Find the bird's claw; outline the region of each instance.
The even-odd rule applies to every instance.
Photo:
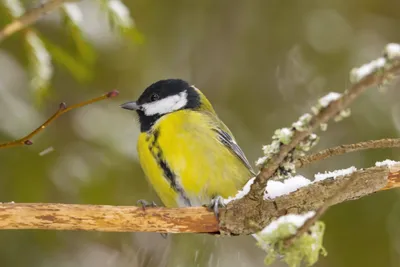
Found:
[[[143,199],[141,199],[137,201],[137,205],[141,205],[144,212],[147,209],[145,208],[152,207],[157,207],[157,204],[153,201],[149,202]]]
[[[207,207],[209,210],[213,211],[217,219],[219,219],[219,208],[222,208],[226,206],[224,202],[224,198],[220,196],[217,196],[213,198],[210,203]]]

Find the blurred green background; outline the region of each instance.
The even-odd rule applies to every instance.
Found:
[[[393,0],[370,0],[284,1],[264,0],[242,1],[149,1],[124,1],[145,41],[140,43],[121,37],[110,29],[106,19],[95,1],[86,0],[78,4],[84,14],[82,27],[84,36],[94,47],[97,58],[87,68],[86,78],[78,80],[64,67],[56,63],[51,87],[40,103],[30,86],[26,51],[19,33],[0,43],[0,142],[21,137],[39,125],[56,110],[60,102],[75,103],[114,89],[121,91],[119,97],[94,104],[66,114],[35,138],[32,146],[0,150],[0,202],[52,202],[86,204],[135,205],[138,199],[159,200],[145,180],[137,160],[136,145],[138,126],[133,114],[120,109],[119,104],[136,98],[152,82],[165,78],[177,77],[186,79],[199,88],[208,96],[220,116],[230,128],[252,163],[261,155],[261,146],[268,143],[275,129],[289,125],[329,90],[341,92],[349,85],[349,69],[379,56],[387,42],[400,42],[400,2]],[[43,267],[102,266],[263,266],[264,252],[257,247],[251,237],[225,238],[182,236],[171,236],[166,240],[157,234],[38,231],[0,231],[0,267],[37,266]],[[399,191],[394,189],[333,207],[323,218],[327,225],[325,244],[329,254],[318,262],[319,267],[382,266],[400,266],[400,204]],[[352,106],[352,116],[343,122],[330,124],[316,150],[345,143],[388,137],[398,137],[400,130],[400,93],[394,84],[383,94],[373,87]],[[374,165],[375,161],[387,159],[399,160],[398,152],[389,149],[345,155],[316,164],[300,172],[311,177],[314,172],[354,166],[361,168]],[[73,55],[77,49],[56,12],[45,17],[35,26],[39,33]],[[10,21],[4,10],[0,10],[1,27]],[[50,147],[55,150],[42,156],[41,152]]]

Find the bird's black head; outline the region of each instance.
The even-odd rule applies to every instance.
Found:
[[[142,132],[149,131],[156,121],[163,116],[169,113],[184,109],[197,109],[201,104],[201,98],[197,89],[189,85],[186,81],[179,79],[169,79],[165,80],[161,80],[150,85],[141,95],[138,100],[125,103],[120,107],[130,110],[134,110],[138,113]]]

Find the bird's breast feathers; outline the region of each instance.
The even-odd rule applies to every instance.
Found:
[[[208,203],[216,195],[227,197],[235,194],[251,176],[250,166],[242,151],[227,131],[218,127],[214,117],[202,112],[187,110],[181,110],[161,117],[149,132],[141,133],[138,142],[138,151],[141,164],[145,174],[164,204],[169,207],[180,206],[195,206]]]

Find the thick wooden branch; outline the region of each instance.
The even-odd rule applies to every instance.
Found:
[[[7,203],[0,205],[0,229],[35,229],[58,230],[78,230],[112,232],[144,232],[177,233],[207,233],[218,232],[218,223],[213,213],[209,212],[205,207],[192,207],[180,209],[176,208],[147,208],[144,211],[142,207],[96,205],[42,204],[44,203],[19,204]]]
[[[383,190],[400,187],[400,164],[387,167],[373,167],[366,169],[356,171],[349,175],[320,181],[299,189],[293,193],[270,200],[264,200],[256,203],[249,198],[244,197],[238,201],[233,201],[229,203],[226,209],[221,211],[220,218],[220,232],[228,234],[251,234],[259,231],[269,224],[273,219],[289,213],[301,214],[312,210],[316,210],[324,204],[329,199],[345,186],[349,179],[353,180],[333,201],[332,205],[359,198]]]
[[[45,204],[20,204],[8,203],[0,204],[0,229],[34,229],[57,230],[75,230],[121,232],[148,232],[171,233],[213,233],[218,232],[236,234],[248,234],[256,232],[265,224],[280,216],[290,213],[301,213],[319,208],[335,192],[349,181],[353,180],[342,194],[338,195],[333,204],[355,199],[383,190],[400,187],[400,164],[388,167],[375,167],[357,171],[350,175],[321,181],[302,188],[293,193],[270,200],[264,200],[256,209],[251,202],[237,202],[240,206],[239,210],[221,210],[221,220],[219,225],[213,213],[202,207],[174,208],[148,208],[144,210],[140,207],[89,205]],[[252,223],[243,228],[243,219],[252,218]]]

